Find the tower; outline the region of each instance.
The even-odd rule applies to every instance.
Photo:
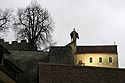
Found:
[[[80,39],[79,38],[79,37],[78,33],[75,31],[75,27],[74,29],[70,34],[71,38],[71,42],[76,42],[76,38]]]
[[[79,40],[79,36],[78,33],[75,31],[75,27],[74,30],[70,33],[71,39],[71,43],[70,43],[66,46],[71,46],[72,49],[74,53],[76,52],[77,48],[76,42],[77,40],[76,41],[77,37]]]

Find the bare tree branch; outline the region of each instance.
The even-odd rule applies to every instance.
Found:
[[[40,47],[42,45],[44,46],[49,45],[50,41],[52,41],[52,34],[51,36],[54,27],[54,23],[52,18],[51,17],[49,13],[46,9],[43,9],[40,5],[35,2],[36,3],[32,3],[27,7],[22,9],[18,9],[17,17],[17,21],[13,24],[17,27],[15,28],[18,28],[18,31],[17,36],[19,40],[24,39],[28,40],[28,43],[29,41],[31,48],[30,46],[31,51],[34,47],[35,46]]]
[[[8,30],[11,25],[12,15],[13,9],[3,9],[5,10],[1,9],[0,10],[0,35],[1,37],[0,38],[4,36],[5,34],[6,36],[6,31]]]

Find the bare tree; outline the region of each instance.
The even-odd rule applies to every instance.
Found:
[[[52,32],[54,27],[54,23],[52,18],[51,17],[49,12],[47,12],[49,11],[43,8],[38,4],[36,3],[38,2],[32,2],[28,7],[20,9],[22,8],[19,8],[18,11],[17,16],[16,20],[17,19],[15,23],[15,25],[14,23],[16,29],[15,29],[17,32],[17,39],[19,40],[23,39],[28,40],[28,41],[30,45],[30,49],[33,50],[34,48],[35,47],[40,48],[41,44],[42,45],[45,47],[49,45],[52,45],[53,44],[52,39]]]
[[[12,14],[13,10],[11,9],[3,9],[5,10],[0,9],[0,32],[4,32],[10,27],[11,17],[12,19]]]

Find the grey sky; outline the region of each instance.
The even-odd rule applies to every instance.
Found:
[[[118,46],[119,60],[119,66],[125,68],[125,50],[124,52],[125,46],[125,4],[125,0],[36,0],[43,8],[47,8],[51,14],[55,22],[55,30],[53,36],[53,38],[56,42],[57,40],[57,45],[65,45],[70,42],[70,38],[69,33],[74,29],[72,28],[76,28],[76,30],[79,34],[80,38],[78,41],[78,45],[108,45],[113,45],[114,40]],[[32,1],[30,0],[0,0],[0,8],[12,8],[16,9],[18,7],[25,7]],[[12,40],[13,37],[9,36],[6,39],[6,41]]]

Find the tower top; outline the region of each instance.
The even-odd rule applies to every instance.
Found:
[[[75,31],[75,28],[72,30]]]
[[[76,38],[80,39],[79,38],[79,37],[78,33],[75,31],[75,27],[71,33],[70,32],[71,40],[72,41],[76,41]]]

